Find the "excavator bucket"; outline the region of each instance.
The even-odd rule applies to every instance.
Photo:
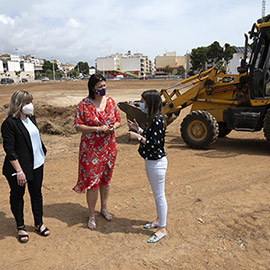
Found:
[[[135,118],[137,122],[141,128],[145,128],[147,119],[147,114],[141,111],[140,106],[139,104],[141,103],[140,101],[136,101],[134,102],[120,102],[118,103],[118,107],[124,112],[126,113],[126,116],[128,120],[134,121]]]

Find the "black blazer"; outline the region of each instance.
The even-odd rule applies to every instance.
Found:
[[[20,118],[15,118],[9,115],[2,124],[1,129],[2,136],[3,140],[3,145],[6,155],[4,162],[2,171],[5,176],[10,178],[12,174],[16,172],[10,162],[10,161],[18,159],[23,171],[26,175],[26,179],[30,181],[33,180],[33,165],[34,161],[33,152],[30,135],[28,131],[22,122]],[[37,126],[34,116],[30,116],[30,120]],[[42,147],[45,155],[47,151],[43,143],[42,142]]]

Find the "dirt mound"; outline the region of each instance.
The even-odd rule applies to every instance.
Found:
[[[66,135],[75,134],[76,132],[73,126],[74,117],[76,109],[76,105],[72,106],[64,107],[56,107],[51,105],[37,104],[35,106],[35,114],[38,124],[41,133],[57,135]]]
[[[76,132],[73,126],[73,123],[76,109],[76,105],[64,107],[48,105],[37,103],[39,104],[35,104],[35,114],[38,125],[40,132],[45,134],[60,135],[66,135],[75,134]],[[1,122],[6,118],[8,109],[8,104],[7,104],[0,107],[0,118]]]

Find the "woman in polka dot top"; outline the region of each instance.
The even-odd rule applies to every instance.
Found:
[[[162,101],[159,92],[155,90],[147,90],[142,93],[142,103],[141,109],[147,113],[147,122],[145,130],[141,129],[134,118],[134,122],[128,120],[128,125],[130,130],[129,133],[131,139],[136,139],[140,141],[139,151],[140,155],[144,158],[146,171],[154,196],[156,205],[157,216],[156,220],[145,225],[144,228],[149,229],[158,228],[156,232],[148,239],[148,243],[154,243],[166,236],[166,232],[167,204],[165,194],[165,176],[167,168],[167,161],[166,154],[164,150],[165,132],[165,124],[161,113],[162,105]]]

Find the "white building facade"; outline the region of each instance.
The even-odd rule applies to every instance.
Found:
[[[11,55],[8,57],[2,57],[5,59],[0,60],[0,79],[3,78],[9,78],[13,79],[15,83],[20,81],[22,78],[26,78],[28,81],[32,81],[35,79],[34,68],[34,64],[30,63],[24,61],[24,59],[16,55]]]
[[[109,56],[96,58],[96,66],[97,70],[101,71],[108,70],[120,70],[120,60],[122,56],[121,54],[114,54]]]
[[[237,68],[240,66],[241,62],[241,61],[244,57],[244,47],[235,47],[236,53],[234,53],[232,58],[229,62],[227,68],[227,73],[230,74],[238,74]],[[251,50],[249,47],[247,55],[248,58],[250,57]],[[249,62],[249,60],[248,59],[245,61]]]
[[[6,68],[7,66],[7,71],[10,72],[21,71],[20,64],[20,62],[14,61],[7,61],[7,65]]]
[[[3,73],[4,72],[3,61],[4,60],[0,60],[0,73]]]
[[[148,57],[149,56],[145,56],[142,54],[138,53],[132,54],[129,50],[128,53],[124,55],[120,54],[117,54],[105,57],[100,57],[96,59],[96,68],[101,72],[113,70],[121,72],[130,73],[132,73],[138,76],[144,76],[152,74],[152,64]]]
[[[143,60],[141,58],[137,57],[123,57],[121,60],[121,70],[124,72],[128,72],[135,73],[142,70],[141,69],[143,66],[144,68]]]

